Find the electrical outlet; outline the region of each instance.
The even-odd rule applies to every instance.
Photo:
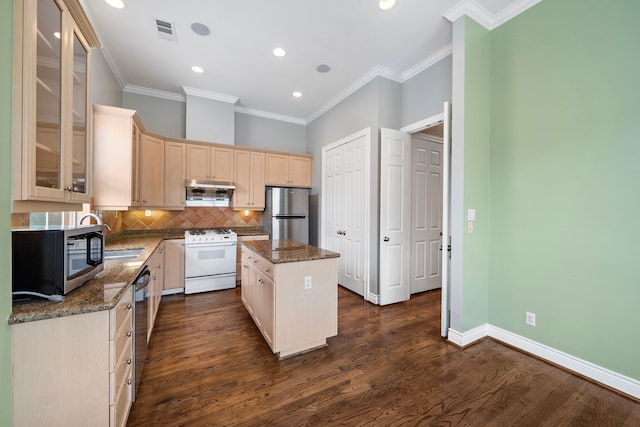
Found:
[[[526,312],[525,319],[526,324],[531,326],[535,326],[536,324],[536,313]]]
[[[310,276],[305,276],[304,281],[304,289],[307,290],[311,289],[312,287],[312,277]]]

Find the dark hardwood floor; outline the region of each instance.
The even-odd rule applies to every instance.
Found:
[[[280,361],[272,354],[240,301],[240,288],[187,296],[179,295],[163,297],[151,341],[141,386],[129,418],[128,426],[197,426],[244,425],[248,426],[349,425],[394,426],[398,425],[547,426],[640,426],[640,403],[489,339],[462,350],[439,337],[440,291],[434,291],[414,296],[408,302],[382,307],[365,302],[359,296],[339,288],[339,335],[330,339],[328,347]]]

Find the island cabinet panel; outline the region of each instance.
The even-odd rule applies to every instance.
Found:
[[[337,335],[337,258],[330,258],[274,264],[255,251],[243,245],[242,252],[242,299],[244,304],[272,351],[282,358],[324,346],[328,337]]]
[[[238,235],[237,255],[236,260],[237,260],[236,273],[236,281],[239,282],[241,281],[242,273],[242,251],[243,245],[240,243],[244,241],[264,240],[268,240],[269,236],[267,233],[262,235]]]
[[[125,426],[131,405],[133,318],[131,287],[129,288],[114,308],[108,310],[16,324],[12,325],[13,379],[13,421],[15,426]]]

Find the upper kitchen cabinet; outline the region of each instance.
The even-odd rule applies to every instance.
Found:
[[[264,210],[265,206],[265,154],[261,152],[240,150],[235,150],[234,157],[235,178],[234,180],[236,188],[232,197],[232,205],[234,210]]]
[[[312,160],[311,156],[287,155],[283,154],[267,153],[266,158],[265,185],[270,186],[297,187],[312,188]]]
[[[141,156],[140,149],[144,128],[134,110],[93,104],[94,160],[94,203],[96,208],[101,209],[124,210],[141,206],[140,175],[139,164]]]
[[[164,170],[164,204],[165,208],[173,208],[184,209],[186,194],[185,190],[186,166],[186,144],[181,142],[165,141]]]
[[[89,167],[92,149],[87,131],[89,112],[88,108],[90,77],[90,48],[99,47],[99,41],[77,0],[16,0],[15,5],[14,64],[14,152],[13,207],[15,212],[37,210],[70,210],[90,201],[91,171]]]
[[[234,165],[233,156],[234,150],[231,148],[227,148],[209,145],[187,144],[186,178],[191,179],[212,181],[225,182],[233,182],[234,176],[233,163]]]
[[[152,208],[164,208],[165,164],[164,140],[145,134],[143,133],[140,146],[139,173],[140,196],[142,200],[141,207],[145,209]]]

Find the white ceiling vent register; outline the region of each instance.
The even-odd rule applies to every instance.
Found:
[[[176,42],[177,41],[173,23],[163,20],[155,19],[159,37],[163,39]]]

